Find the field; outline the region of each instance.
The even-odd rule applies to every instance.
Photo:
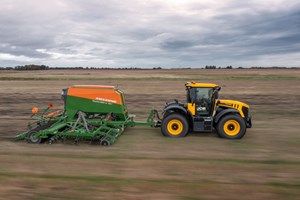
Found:
[[[209,70],[199,69],[197,70],[68,70],[28,71],[0,71],[0,137],[0,199],[165,199],[181,199],[185,200],[208,199],[299,199],[300,191],[300,69],[257,69]],[[47,144],[33,145],[22,142],[14,142],[11,138],[18,133],[24,131],[31,113],[31,108],[35,106],[42,108],[51,102],[58,108],[62,108],[63,103],[60,98],[61,89],[77,84],[101,84],[116,85],[125,92],[129,112],[137,115],[137,119],[145,119],[150,109],[155,108],[161,110],[166,102],[176,98],[185,102],[185,92],[184,83],[193,80],[217,83],[222,87],[220,98],[239,100],[250,104],[253,117],[253,128],[249,129],[242,140],[227,140],[218,138],[216,133],[192,133],[184,138],[174,139],[163,137],[159,128],[141,127],[129,128],[112,147],[105,147],[83,143],[75,145],[70,141],[66,144],[59,143],[51,145]]]

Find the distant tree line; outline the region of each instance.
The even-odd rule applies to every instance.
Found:
[[[240,66],[236,68],[239,69],[299,69],[300,67],[280,67],[276,66],[268,67],[257,67],[259,66],[245,67]],[[233,67],[231,65],[229,66],[223,67],[219,66],[219,67],[212,65],[209,65],[205,66],[205,69],[237,69]]]
[[[53,70],[68,70],[72,69],[73,70],[145,70],[154,69],[154,70],[163,69],[160,67],[147,68],[131,67],[120,67],[116,68],[104,67],[52,67],[48,69]]]
[[[31,64],[33,65],[29,65],[10,67],[0,67],[0,70],[148,70],[152,69],[155,70],[159,70],[163,68],[161,67],[146,68],[132,67],[121,67],[117,68],[103,67],[50,67],[43,65],[35,65]]]
[[[0,70],[48,70],[49,68],[48,66],[44,65],[37,65],[32,64],[28,65],[19,66],[11,67],[1,67]]]
[[[49,67],[45,65],[39,65],[31,64],[29,65],[18,66],[12,67],[0,67],[0,70],[156,70],[167,69],[169,68],[156,67],[150,68],[130,67],[121,67],[117,68],[103,67]],[[193,68],[189,67],[171,68],[168,69],[179,69],[183,70],[196,69],[235,69],[283,69],[300,69],[300,67],[276,67],[278,66],[267,67],[253,66],[249,68],[250,67],[236,67],[228,66],[224,67],[212,65],[206,65],[205,67]]]
[[[277,66],[267,67],[260,67],[254,66],[249,68],[254,69],[299,69],[300,67],[281,67]]]
[[[233,67],[232,66],[228,66],[224,68],[219,66],[220,67],[213,66],[215,65],[209,66],[208,65],[204,67],[206,68],[204,69],[233,69]]]

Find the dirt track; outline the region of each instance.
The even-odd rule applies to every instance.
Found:
[[[192,133],[187,138],[173,139],[162,137],[159,129],[138,127],[129,129],[112,147],[106,148],[83,143],[77,144],[32,145],[22,142],[12,142],[6,139],[0,140],[0,199],[105,199],[109,198],[118,199],[201,199],[205,198],[216,199],[297,199],[300,194],[300,160],[299,151],[300,137],[299,133],[300,123],[300,70],[156,70],[122,71],[108,70],[90,71],[82,70],[68,71],[50,71],[22,72],[0,71],[0,119],[0,137],[11,137],[25,129],[32,106],[42,107],[54,102],[57,108],[61,107],[60,90],[74,84],[109,84],[118,85],[125,93],[129,112],[137,115],[137,119],[145,119],[149,110],[153,108],[161,109],[166,101],[176,98],[185,101],[184,82],[194,80],[217,83],[222,86],[221,97],[239,100],[250,104],[254,127],[250,129],[242,140],[231,141],[218,138],[215,133]]]

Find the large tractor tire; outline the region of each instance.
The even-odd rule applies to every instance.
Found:
[[[230,139],[239,139],[241,138],[245,135],[246,131],[246,124],[242,117],[238,115],[230,114],[228,115],[226,115],[220,119],[216,126],[217,130],[218,133],[220,137]]]
[[[183,137],[187,135],[189,128],[189,126],[187,120],[183,115],[179,114],[171,114],[169,115],[163,119],[161,127],[161,131],[164,136],[173,137]]]

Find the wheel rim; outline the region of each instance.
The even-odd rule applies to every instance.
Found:
[[[181,121],[176,119],[174,119],[170,121],[169,122],[167,126],[167,129],[170,134],[173,135],[179,135],[183,130],[183,125]]]
[[[35,136],[37,132],[35,132],[31,134],[30,137],[30,141],[33,143],[37,143],[40,139],[41,138],[35,137]]]
[[[232,136],[236,136],[240,131],[241,127],[238,121],[234,120],[228,120],[224,125],[224,131],[227,135]]]

